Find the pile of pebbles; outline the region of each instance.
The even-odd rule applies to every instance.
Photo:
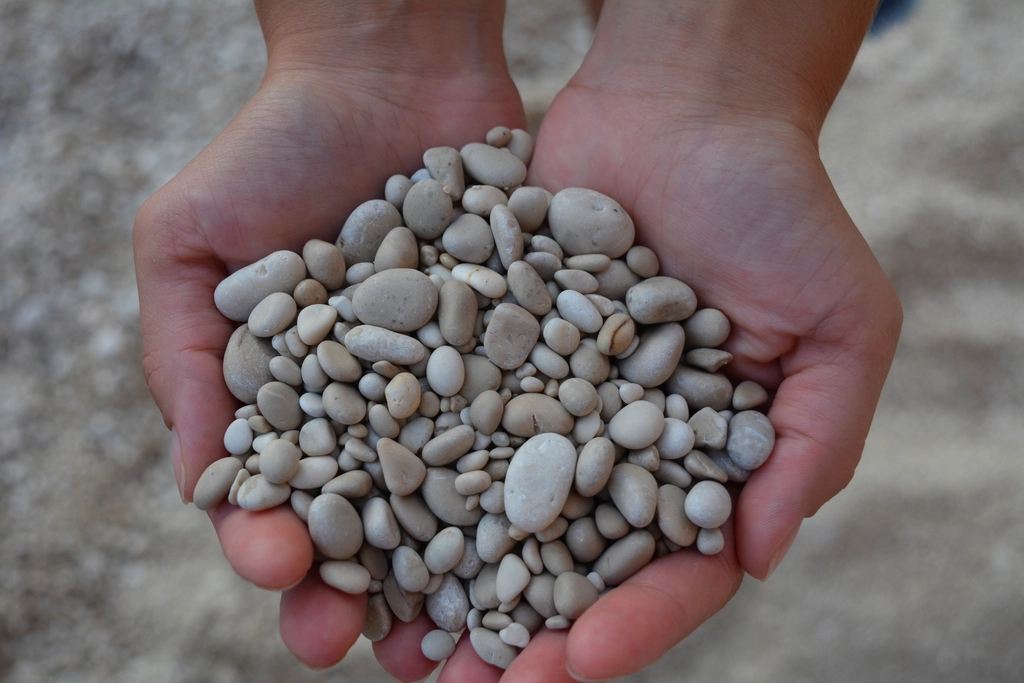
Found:
[[[655,252],[634,244],[634,222],[616,201],[595,191],[572,187],[553,195],[542,188],[523,186],[534,143],[525,131],[494,128],[483,143],[426,150],[423,170],[387,180],[384,200],[367,201],[348,216],[336,244],[311,239],[299,254],[281,250],[228,276],[215,290],[215,304],[237,327],[225,351],[223,367],[227,387],[243,404],[223,436],[228,456],[211,464],[197,483],[193,501],[205,511],[226,501],[251,511],[289,504],[309,528],[323,581],[342,592],[370,594],[363,634],[374,642],[387,636],[395,618],[409,623],[424,608],[437,627],[420,644],[425,657],[440,661],[454,652],[456,634],[465,629],[481,659],[506,668],[539,628],[566,629],[606,592],[659,556],[693,545],[704,555],[723,550],[721,527],[732,511],[726,481],[742,482],[767,459],[774,445],[774,428],[758,407],[768,401],[765,389],[750,381],[734,385],[720,371],[733,357],[719,348],[731,331],[724,313],[699,306],[693,290],[677,279],[660,275]]]

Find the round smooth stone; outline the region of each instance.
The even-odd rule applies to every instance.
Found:
[[[322,395],[322,406],[327,416],[343,425],[355,425],[360,423],[366,415],[367,411],[366,401],[358,391],[347,383],[334,382],[326,387]]]
[[[438,323],[441,334],[448,343],[455,347],[461,346],[472,340],[478,307],[476,297],[472,289],[465,283],[453,279],[444,283],[438,296]]]
[[[252,444],[253,436],[253,432],[246,419],[238,418],[229,425],[225,433],[223,442],[226,450],[233,455],[243,455],[248,452]]]
[[[412,622],[418,616],[422,610],[425,597],[423,593],[406,591],[400,587],[392,571],[385,579],[382,586],[387,603],[396,618],[406,623]]]
[[[290,293],[280,292],[275,292],[268,295],[254,307],[248,318],[248,326],[251,333],[262,338],[271,337],[286,330],[295,319],[298,308],[295,300]]]
[[[554,273],[561,269],[562,263],[560,259],[552,253],[545,251],[540,251],[536,250],[525,255],[523,260],[534,269],[544,282],[549,282],[553,281]]]
[[[449,397],[456,395],[460,390],[465,379],[465,368],[461,356],[457,350],[450,346],[440,346],[432,352],[426,366],[426,376],[431,389],[440,396]]]
[[[484,511],[478,507],[471,510],[466,509],[466,497],[455,491],[454,482],[459,473],[446,467],[428,467],[420,491],[427,506],[436,517],[447,524],[464,527],[476,525],[484,515]]]
[[[544,188],[534,187],[519,187],[508,197],[508,208],[512,211],[524,232],[532,232],[538,229],[545,220],[551,195]]]
[[[697,547],[698,551],[705,555],[713,555],[717,554],[723,550],[725,545],[724,537],[720,529],[705,529],[700,530],[697,536]]]
[[[269,382],[259,389],[256,402],[262,415],[277,429],[284,431],[298,428],[302,424],[303,414],[298,401],[298,395],[294,389],[288,385],[281,382]]]
[[[474,212],[464,214],[453,220],[442,236],[442,245],[445,251],[461,262],[479,264],[485,263],[491,255],[495,245],[490,224]],[[504,200],[504,193],[495,189],[498,195]]]
[[[403,203],[402,212],[407,227],[420,239],[433,240],[441,236],[451,221],[453,212],[452,199],[440,182],[433,179],[426,179],[415,184],[406,195]]]
[[[639,450],[651,445],[660,437],[663,431],[665,418],[660,410],[651,402],[644,400],[639,400],[625,406],[612,418],[607,427],[608,436],[616,443],[630,450]]]
[[[630,270],[625,262],[619,259],[613,259],[608,269],[599,273],[595,274],[599,287],[596,293],[615,301],[623,301],[626,293],[630,288],[640,282],[640,278]]]
[[[311,456],[324,456],[332,453],[337,445],[337,439],[328,421],[323,418],[315,418],[303,424],[299,432],[299,446],[304,453]]]
[[[385,238],[375,256],[373,261],[375,273],[380,273],[393,269],[416,269],[419,265],[419,248],[415,235],[407,227],[396,227],[391,230]]]
[[[429,582],[430,574],[420,555],[414,550],[406,546],[398,546],[394,551],[391,561],[396,580],[403,589],[410,592],[422,592]]]
[[[506,205],[508,201],[507,195],[499,188],[488,185],[474,185],[466,190],[461,207],[471,215],[484,216],[489,216],[492,210],[499,205]]]
[[[322,369],[331,379],[341,382],[358,382],[362,374],[362,369],[358,361],[348,350],[345,346],[335,341],[326,340],[317,344],[316,356]]]
[[[354,264],[372,261],[379,247],[387,235],[392,229],[403,225],[402,216],[394,205],[385,200],[370,200],[357,207],[346,221],[340,233],[337,244],[343,253],[345,261],[350,267]]]
[[[385,185],[385,200],[393,205],[400,211],[405,198],[414,183],[406,176],[400,174],[396,174],[388,178]]]
[[[570,369],[569,364],[565,359],[546,345],[542,343],[537,343],[531,352],[529,358],[530,362],[543,374],[556,380],[564,378],[568,374]]]
[[[317,549],[329,558],[340,560],[349,559],[358,552],[364,538],[362,521],[352,504],[344,498],[335,494],[321,494],[313,499],[308,512],[308,524],[310,535]]]
[[[655,548],[655,540],[649,532],[641,529],[630,532],[606,549],[594,564],[593,571],[598,573],[607,586],[617,586],[648,564],[653,559]]]
[[[681,488],[666,483],[658,488],[657,519],[658,527],[667,538],[678,546],[685,547],[692,545],[696,539],[700,528],[685,515],[685,503],[687,495]]]
[[[475,441],[475,435],[471,426],[459,424],[427,442],[422,449],[422,460],[431,466],[440,466],[449,464],[457,460],[470,451]]]
[[[540,327],[536,318],[524,308],[514,304],[502,303],[494,309],[483,340],[483,344],[489,360],[499,368],[509,370],[517,368],[524,363],[540,336]]]
[[[294,489],[319,489],[336,476],[339,468],[338,462],[334,457],[326,456],[318,456],[316,457],[308,457],[300,460],[295,474],[288,482]]]
[[[385,388],[385,397],[390,415],[397,420],[409,418],[417,411],[421,397],[421,388],[418,378],[410,372],[402,372],[395,375]]]
[[[737,411],[746,411],[761,405],[768,401],[768,393],[762,386],[755,382],[747,380],[738,384],[733,391],[732,404],[733,409]]]
[[[597,273],[602,272],[610,267],[611,260],[608,256],[601,254],[584,254],[582,255],[572,256],[565,260],[565,267],[569,269],[575,269],[584,271],[588,273]]]
[[[553,237],[569,255],[597,253],[606,255],[613,259],[626,253],[632,245],[635,234],[633,221],[623,208],[614,200],[596,191],[580,188],[566,188],[555,194],[550,203],[547,218]]]
[[[560,316],[574,325],[582,332],[590,334],[599,332],[604,322],[600,313],[592,302],[579,292],[572,290],[565,290],[558,294],[556,302],[557,309]]]
[[[551,350],[562,356],[569,356],[578,348],[581,339],[580,330],[573,324],[561,318],[552,318],[544,325],[543,332],[544,341]]]
[[[529,644],[530,638],[530,634],[526,626],[514,622],[497,632],[503,642],[514,647],[524,648]]]
[[[357,562],[348,560],[337,561],[332,560],[321,563],[319,571],[320,576],[327,585],[349,594],[357,595],[366,592],[369,587],[371,576],[369,571]]]
[[[610,503],[603,503],[598,505],[595,511],[595,522],[601,535],[605,538],[612,540],[621,538],[629,532],[630,528],[629,524],[615,506]]]
[[[519,260],[514,262],[508,267],[507,277],[508,287],[519,304],[531,313],[538,316],[542,316],[548,313],[552,307],[551,295],[539,273],[526,261]]]
[[[473,427],[480,432],[487,435],[493,434],[500,425],[504,410],[504,403],[497,391],[489,390],[480,393],[472,402],[470,406],[470,419]]]
[[[609,439],[602,437],[598,437],[590,440],[585,444],[579,454],[576,466],[575,479],[575,486],[578,493],[583,496],[592,497],[602,490],[610,477],[615,460],[615,447]]]
[[[291,488],[287,485],[269,483],[261,473],[252,476],[243,482],[237,493],[237,503],[240,508],[250,511],[259,511],[269,509],[282,504],[288,500],[291,494]]]
[[[665,417],[663,432],[655,443],[656,447],[661,458],[672,460],[684,457],[693,449],[695,438],[693,430],[688,423],[677,419]]]
[[[702,408],[709,407],[717,411],[727,409],[731,403],[733,390],[732,384],[726,376],[720,373],[708,373],[702,370],[681,365],[672,374],[667,382],[666,387],[670,393],[678,394],[684,398],[690,410],[694,411]]]
[[[696,311],[683,325],[686,335],[686,348],[716,348],[726,341],[731,331],[731,326],[727,317],[721,311],[711,308],[706,308]]]
[[[485,662],[502,669],[507,669],[518,654],[518,650],[502,641],[497,633],[482,627],[470,631],[470,642],[477,655]]]
[[[598,350],[608,356],[616,356],[626,351],[631,344],[635,336],[636,329],[634,321],[628,315],[621,313],[615,313],[607,317],[598,333],[597,342]]]
[[[556,577],[565,572],[572,572],[574,568],[573,558],[565,544],[560,541],[556,541],[545,542],[541,547],[540,551],[544,568]]]
[[[291,293],[297,284],[306,277],[306,267],[301,257],[290,251],[277,251],[260,260],[237,271],[220,282],[214,291],[214,302],[220,312],[228,318],[237,322],[246,321],[256,306],[269,295],[276,292]]]
[[[523,593],[523,597],[543,618],[548,618],[558,613],[554,606],[553,591],[555,577],[549,573],[544,572],[532,578]]]
[[[507,270],[512,263],[522,259],[524,252],[522,232],[514,215],[505,205],[500,204],[492,208],[490,215],[490,225],[495,244],[495,251],[499,258],[503,268]]]
[[[382,550],[391,550],[397,548],[401,540],[401,530],[387,501],[378,497],[372,497],[365,502],[361,511],[363,530],[363,535],[367,543]]]
[[[344,284],[346,269],[346,263],[342,252],[336,245],[317,239],[311,239],[303,246],[302,257],[310,277],[319,282],[328,290],[335,290],[341,288]]]
[[[695,483],[686,496],[684,508],[686,516],[697,526],[710,529],[719,527],[727,520],[732,508],[732,502],[728,492],[723,485],[714,481],[706,480]]]
[[[411,494],[407,496],[399,496],[392,493],[389,499],[392,510],[398,522],[407,533],[416,540],[423,542],[430,542],[437,534],[438,520],[427,506],[419,494]]]
[[[737,413],[729,422],[726,449],[731,460],[739,467],[747,470],[751,470],[761,466],[768,458],[774,446],[775,440],[775,433],[772,424],[766,416],[759,412],[749,410]]]
[[[284,484],[293,478],[298,471],[300,459],[302,455],[301,450],[289,441],[284,439],[276,439],[264,447],[260,455],[260,471],[269,482],[276,484]]]
[[[512,137],[506,147],[509,151],[527,165],[530,163],[534,149],[534,142],[532,136],[526,131],[518,128],[511,131]]]
[[[452,570],[462,558],[465,548],[465,536],[458,527],[447,527],[431,539],[424,550],[423,559],[428,570],[433,574],[442,574]]]
[[[460,580],[450,573],[445,573],[438,588],[426,597],[426,611],[434,623],[442,629],[451,633],[457,632],[465,628],[470,606],[470,601]]]
[[[246,404],[256,403],[259,389],[268,383],[276,381],[270,370],[270,363],[277,355],[269,340],[259,338],[250,332],[247,325],[241,325],[232,334],[225,349],[222,367],[225,382],[230,392],[238,399]]]
[[[595,586],[585,577],[573,571],[567,571],[557,576],[554,585],[554,599],[555,607],[559,614],[571,620],[576,620],[592,605],[599,599],[599,593]]]
[[[497,563],[514,548],[517,541],[508,534],[512,524],[505,514],[488,513],[482,517],[476,528],[476,551],[481,560],[489,564]]]
[[[291,386],[301,386],[303,382],[300,367],[296,362],[285,356],[277,356],[270,361],[270,370],[275,379]]]
[[[455,482],[456,490],[463,495],[469,496],[474,495],[481,494],[489,488],[491,484],[491,479],[488,473],[481,470],[475,470],[462,473],[457,477]]]
[[[641,335],[639,344],[630,356],[618,362],[620,376],[645,388],[657,387],[670,378],[677,367],[683,352],[684,342],[684,330],[678,323],[666,323],[649,329],[645,334]]]
[[[355,499],[363,497],[369,494],[372,488],[372,477],[365,470],[351,470],[343,473],[324,484],[322,488],[322,493],[334,493],[349,499]]]
[[[352,298],[353,310],[361,322],[396,332],[411,332],[425,325],[433,316],[438,304],[438,291],[423,273],[409,268],[394,268],[373,274],[357,288]]]
[[[691,288],[677,279],[665,276],[658,276],[641,281],[629,289],[626,294],[625,301],[631,317],[639,324],[654,324],[686,320],[695,312],[697,304],[695,294]]]
[[[584,516],[572,522],[565,533],[565,543],[574,560],[588,564],[598,558],[606,546],[606,541],[598,529],[594,517]]]
[[[645,278],[650,278],[654,277],[658,274],[660,267],[659,260],[655,252],[648,248],[640,245],[635,245],[629,249],[626,255],[626,262],[630,269],[640,277]]]
[[[421,652],[428,660],[439,662],[445,660],[453,654],[456,646],[456,642],[453,636],[445,630],[437,629],[427,633],[421,641]]]
[[[426,348],[415,338],[377,326],[364,324],[351,329],[344,337],[344,344],[352,355],[372,363],[385,360],[396,365],[408,366],[418,363],[426,357]]]
[[[469,143],[460,150],[464,169],[471,176],[483,184],[490,185],[505,190],[521,185],[525,179],[527,171],[525,163],[505,148],[495,148],[483,143]]]
[[[557,284],[564,289],[573,290],[585,294],[590,294],[596,292],[598,285],[596,278],[588,272],[577,269],[565,268],[554,273],[554,279]]]
[[[635,464],[629,463],[620,463],[614,467],[608,482],[608,490],[615,505],[625,518],[633,527],[644,528],[654,520],[658,498],[658,487],[656,479],[649,471]]]
[[[514,397],[505,405],[502,421],[503,428],[511,434],[522,437],[532,437],[538,434],[549,433],[564,435],[570,434],[574,424],[572,416],[559,401],[544,394],[523,394]]]
[[[193,501],[197,508],[205,511],[214,508],[227,498],[233,483],[242,467],[241,461],[234,457],[225,457],[215,461],[206,468],[196,484],[193,494]]]
[[[575,377],[566,380],[559,385],[558,392],[558,399],[570,414],[579,417],[589,414],[597,407],[598,396],[593,384],[585,380]]]
[[[566,501],[575,474],[576,450],[569,440],[557,434],[541,434],[531,438],[523,444],[512,458],[504,479],[505,513],[514,525],[528,533],[541,531],[555,521]]]
[[[314,304],[326,304],[330,300],[326,289],[323,284],[313,279],[305,279],[298,284],[292,294],[297,306],[301,308]]]

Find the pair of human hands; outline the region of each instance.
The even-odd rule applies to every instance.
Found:
[[[540,631],[504,675],[506,680],[601,680],[646,667],[721,608],[737,590],[745,573],[767,579],[792,542],[800,523],[846,485],[854,472],[896,344],[902,313],[892,287],[839,201],[817,153],[817,132],[864,32],[854,27],[852,48],[822,47],[835,63],[823,75],[791,68],[781,55],[777,71],[764,71],[761,59],[735,60],[747,45],[734,17],[705,18],[697,3],[677,2],[659,8],[606,6],[591,50],[579,72],[554,101],[541,126],[527,183],[554,191],[573,186],[592,188],[617,199],[635,220],[638,241],[656,250],[664,271],[690,284],[702,305],[720,309],[732,320],[730,374],[759,382],[775,393],[769,414],[778,435],[773,455],[741,489],[722,553],[708,558],[688,549],[659,559],[602,598],[568,631]],[[134,230],[146,378],[172,434],[173,467],[185,501],[206,465],[222,456],[222,434],[237,405],[222,381],[221,355],[234,326],[213,307],[212,291],[228,272],[278,249],[298,250],[311,237],[331,241],[354,206],[380,194],[387,176],[419,169],[424,149],[481,140],[492,126],[523,127],[525,115],[501,51],[502,4],[461,0],[384,8],[367,3],[262,1],[256,5],[268,45],[268,72],[258,92],[208,148],[140,208]],[[343,594],[326,586],[311,568],[314,552],[305,526],[287,506],[255,513],[223,505],[210,513],[228,561],[242,577],[261,587],[282,591],[280,629],[287,647],[308,666],[326,667],[342,659],[360,634],[367,597]],[[424,613],[411,624],[398,623],[373,649],[382,665],[399,680],[420,680],[437,665],[420,655],[419,640],[433,626]],[[480,661],[464,638],[442,672],[440,681],[493,681],[503,672]],[[867,25],[852,0],[848,12]],[[700,57],[677,41],[689,38]]]

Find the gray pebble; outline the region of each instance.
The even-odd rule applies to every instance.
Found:
[[[625,297],[626,292],[633,286],[640,282],[640,278],[630,270],[624,261],[617,259],[613,259],[608,269],[595,275],[599,285],[597,293],[614,301],[622,301]]]
[[[415,338],[374,325],[361,325],[349,330],[344,339],[345,346],[356,357],[372,362],[383,360],[399,365],[408,366],[422,361],[426,356],[426,348]]]
[[[705,480],[696,483],[686,495],[684,507],[686,515],[693,523],[702,528],[718,528],[726,521],[731,511],[732,506],[731,497],[723,485],[715,481]]]
[[[468,425],[460,424],[431,439],[422,447],[422,459],[427,465],[436,467],[446,465],[456,461],[467,453],[473,446],[475,439],[473,428]]]
[[[402,216],[394,205],[384,200],[371,200],[360,205],[352,212],[342,228],[337,243],[342,252],[349,267],[355,264],[372,261],[380,245],[390,230],[403,224]]]
[[[725,544],[724,537],[720,529],[701,529],[697,536],[697,547],[698,551],[705,555],[714,555],[720,553],[724,548]]]
[[[658,276],[641,281],[629,289],[626,294],[625,301],[631,317],[640,324],[653,324],[686,320],[695,312],[697,303],[695,294],[691,288],[677,279],[665,276]]]
[[[217,460],[210,464],[204,471],[197,482],[193,494],[193,501],[197,508],[204,511],[212,509],[226,499],[237,476],[242,467],[241,461],[234,457],[226,457]]]
[[[408,623],[412,622],[419,614],[423,607],[425,597],[423,593],[406,591],[400,587],[392,571],[383,582],[383,593],[392,612],[399,620]]]
[[[593,570],[599,574],[607,586],[615,586],[620,584],[645,566],[653,559],[655,548],[655,541],[652,535],[646,530],[635,530],[613,543],[594,563]]]
[[[290,293],[280,292],[275,292],[268,295],[254,307],[248,318],[248,326],[251,333],[260,338],[271,337],[286,330],[295,319],[298,308],[294,299]]]
[[[453,201],[458,201],[462,198],[465,187],[465,182],[461,157],[458,151],[451,147],[437,147],[426,150],[423,155],[423,163],[433,179],[438,181],[449,195]]]
[[[309,508],[308,515],[308,524],[310,535],[317,549],[329,558],[341,560],[348,559],[357,553],[363,541],[363,526],[362,521],[352,504],[342,497],[335,494],[321,494],[314,499]]]
[[[223,375],[229,391],[239,400],[248,404],[256,403],[259,389],[275,379],[270,370],[270,362],[278,356],[268,340],[258,338],[249,331],[247,325],[241,325],[232,334],[225,349],[223,361]]]
[[[540,531],[552,523],[558,516],[565,502],[575,474],[576,452],[571,441],[557,434],[542,434],[533,437],[523,444],[512,458],[504,481],[505,505],[506,514],[513,524],[527,532]]]
[[[529,311],[515,304],[503,303],[495,308],[483,340],[488,359],[499,368],[508,370],[518,368],[530,354],[540,335],[540,327],[538,321]]]
[[[604,550],[607,544],[605,539],[599,531],[594,517],[584,516],[572,522],[565,533],[565,543],[573,558],[578,562],[589,563],[595,560]]]
[[[775,434],[773,426],[767,417],[759,412],[750,410],[737,413],[729,422],[729,432],[726,448],[730,458],[737,466],[747,470],[755,469],[761,466],[768,458],[774,446],[775,440]]]
[[[392,439],[382,438],[377,443],[378,458],[381,465],[388,490],[392,493],[402,496],[407,496],[417,490],[423,482],[426,474],[426,467],[421,459],[408,449]]]
[[[722,373],[708,373],[702,370],[681,365],[674,371],[667,384],[668,391],[682,396],[691,410],[698,410],[702,408],[709,407],[717,411],[728,408],[732,399],[732,384]]]
[[[571,571],[560,574],[555,580],[553,593],[555,607],[558,613],[572,620],[576,620],[592,605],[599,599],[599,593],[595,586],[586,577]]]
[[[372,488],[372,479],[369,474],[360,469],[345,472],[324,484],[322,488],[322,493],[334,493],[351,500],[364,497],[369,494]]]
[[[479,508],[472,510],[466,510],[466,497],[458,493],[454,487],[454,481],[458,473],[445,467],[428,467],[420,491],[428,507],[438,519],[448,524],[463,527],[476,525],[484,515],[484,511]]]
[[[653,473],[656,479],[660,482],[673,485],[684,489],[689,487],[692,482],[692,476],[684,467],[677,463],[672,461],[662,460],[659,464],[659,468]]]
[[[383,550],[391,550],[397,548],[401,540],[401,530],[389,505],[383,498],[374,497],[365,502],[361,511],[364,537],[367,543]]]
[[[567,188],[555,194],[550,203],[547,218],[554,238],[569,255],[599,253],[614,258],[625,254],[632,245],[635,231],[632,219],[616,201],[596,191],[580,188]]]
[[[501,560],[496,578],[495,589],[498,599],[503,603],[510,603],[519,596],[531,580],[532,576],[529,570],[521,558],[517,555],[510,553],[504,556]]]
[[[423,638],[420,645],[422,654],[429,660],[439,662],[445,660],[453,654],[456,646],[456,642],[453,636],[447,631],[441,629],[437,629],[427,633]]]
[[[396,581],[405,590],[411,592],[422,592],[430,581],[430,574],[421,556],[414,550],[406,546],[398,546],[394,551],[391,560]]]
[[[326,584],[343,592],[351,594],[358,594],[366,592],[369,587],[371,577],[368,570],[356,562],[348,560],[342,561],[328,561],[321,563],[319,571],[321,577]]]
[[[482,218],[474,213],[466,213],[453,220],[442,236],[442,245],[445,251],[461,262],[481,264],[486,262],[494,250],[495,244],[490,225]],[[496,191],[503,197],[503,193]]]
[[[253,432],[246,419],[236,418],[228,427],[225,433],[223,442],[226,450],[233,455],[243,455],[247,453],[251,446],[253,438]]]
[[[282,484],[286,483],[294,477],[298,471],[300,460],[302,456],[300,449],[287,440],[277,439],[265,446],[261,452],[260,466],[261,472],[271,483]]]
[[[635,527],[642,528],[650,524],[654,518],[658,499],[658,487],[654,476],[644,468],[631,463],[620,463],[614,467],[608,482],[608,490],[615,505],[629,523]]]
[[[460,150],[464,168],[467,173],[481,183],[507,190],[522,184],[526,177],[527,172],[525,163],[505,148],[495,148],[482,143],[469,143]]]
[[[306,267],[301,257],[290,251],[277,251],[260,260],[233,273],[219,283],[214,292],[214,302],[220,312],[228,318],[237,322],[246,321],[256,306],[269,295],[276,292],[291,293],[297,284],[306,277]]]
[[[699,450],[693,450],[683,459],[683,464],[687,472],[697,479],[713,480],[725,484],[728,480],[728,474],[720,467],[707,455],[703,452]]]
[[[518,653],[517,649],[503,642],[498,634],[485,628],[481,627],[471,630],[470,635],[470,641],[478,656],[487,663],[506,670]]]
[[[691,417],[688,423],[694,434],[694,447],[699,448],[721,449],[726,447],[729,426],[724,418],[711,408],[706,407],[699,410]]]
[[[524,232],[532,232],[538,229],[545,220],[549,204],[550,194],[544,189],[537,187],[520,187],[513,192],[508,200],[508,207],[515,216]]]
[[[684,343],[684,330],[678,323],[666,323],[652,328],[640,337],[639,345],[629,357],[619,361],[618,365],[620,376],[645,388],[657,387],[669,379],[677,367],[683,351]]]
[[[696,311],[684,324],[684,329],[687,337],[686,342],[687,349],[694,348],[714,348],[720,346],[729,336],[731,329],[728,319],[721,311],[711,308],[706,308]]]
[[[390,632],[393,621],[393,614],[383,592],[370,596],[367,605],[367,609],[362,631],[363,635],[372,642],[378,642],[386,637]]]
[[[389,499],[392,510],[401,527],[412,537],[422,542],[428,542],[437,535],[438,520],[424,502],[419,493],[413,493],[406,496],[391,495]]]
[[[319,489],[336,476],[339,468],[336,458],[331,456],[317,456],[300,459],[296,472],[287,483],[294,488],[301,489]]]
[[[463,532],[457,527],[447,527],[430,540],[424,551],[423,557],[426,568],[433,574],[442,574],[451,570],[458,564],[462,557],[465,549],[465,538]]]
[[[328,291],[339,289],[344,285],[346,270],[346,263],[342,251],[333,244],[316,239],[311,239],[305,244],[302,251],[302,257],[310,277],[319,282]]]
[[[453,213],[452,199],[439,182],[431,178],[416,183],[408,192],[403,203],[402,212],[407,227],[420,239],[433,240],[441,236],[451,221]]]
[[[550,294],[541,277],[536,270],[527,261],[517,260],[508,267],[507,279],[509,289],[519,304],[531,313],[538,316],[542,316],[548,313],[552,307],[552,300]]]
[[[529,643],[531,637],[529,631],[524,625],[516,623],[512,623],[499,631],[499,636],[503,642],[514,647],[521,648],[525,648]]]
[[[628,449],[635,450],[645,448],[656,442],[663,432],[665,419],[663,414],[654,404],[644,400],[639,400],[625,406],[608,422],[607,433],[612,441]]]
[[[293,388],[281,382],[273,381],[262,386],[257,393],[256,401],[259,407],[260,413],[278,430],[290,430],[295,429],[301,425],[304,416],[298,401],[298,395]]]
[[[503,268],[507,270],[513,262],[521,260],[524,254],[523,238],[521,229],[513,213],[505,206],[500,204],[492,208],[490,215],[490,225],[495,245],[495,251],[500,259]]]
[[[245,481],[238,490],[236,498],[238,506],[245,510],[254,511],[266,510],[282,504],[288,500],[292,489],[287,485],[270,483],[262,474],[255,474]]]
[[[712,373],[716,372],[733,360],[733,355],[720,349],[696,348],[687,352],[685,358],[686,362],[690,365]]]
[[[391,230],[385,238],[375,256],[373,261],[375,273],[380,273],[393,269],[416,269],[419,265],[419,248],[415,235],[407,227],[396,227]]]
[[[488,513],[483,515],[476,529],[475,547],[478,555],[485,563],[497,563],[513,549],[516,544],[516,540],[510,537],[508,533],[512,523],[505,514]]]
[[[438,303],[438,290],[429,282],[429,278],[421,272],[408,268],[393,268],[373,275],[359,286],[352,298],[353,310],[362,322],[396,332],[409,332],[420,328],[432,318]]]
[[[712,460],[716,466],[720,468],[727,476],[728,481],[741,483],[745,482],[749,479],[751,472],[736,465],[726,451],[712,451],[707,454]]]
[[[554,602],[554,589],[555,577],[546,572],[531,578],[529,583],[523,592],[523,596],[527,601],[542,617],[547,618],[557,614]]]
[[[693,544],[700,529],[685,515],[685,507],[686,493],[677,486],[666,484],[658,488],[658,498],[657,517],[658,527],[665,536],[678,546],[685,547]]]

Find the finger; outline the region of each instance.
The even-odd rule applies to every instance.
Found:
[[[743,575],[736,559],[731,524],[727,523],[723,530],[726,548],[716,556],[703,556],[694,549],[685,549],[660,558],[604,596],[572,625],[566,645],[568,670],[576,677],[585,680],[605,680],[637,671],[653,662],[719,610],[738,591]]]
[[[282,593],[280,605],[280,631],[283,642],[300,661],[313,668],[327,668],[342,660],[359,637],[366,611],[366,594],[350,595],[327,586],[320,577],[318,572],[308,572],[304,581]]]
[[[501,679],[503,672],[500,668],[486,663],[478,656],[471,643],[469,632],[464,631],[453,654],[446,662],[438,678],[438,683],[462,683],[470,681],[474,683],[496,683]]]
[[[295,585],[306,575],[313,561],[313,548],[306,525],[294,514],[290,507],[279,507],[259,512],[251,512],[223,503],[209,513],[226,557],[234,570],[243,578],[263,588],[279,590]]]
[[[513,662],[502,677],[502,682],[527,683],[575,683],[566,668],[566,643],[568,631],[542,629],[533,636],[527,646]]]
[[[426,634],[437,627],[424,610],[411,622],[406,623],[395,618],[390,632],[386,638],[373,644],[374,653],[381,665],[393,676],[402,681],[418,681],[424,678],[437,667],[437,663],[428,659],[422,654],[421,641]]]
[[[763,580],[777,567],[803,519],[810,516],[848,484],[859,461],[878,399],[895,347],[895,341],[854,340],[844,344],[803,339],[795,353],[783,359],[782,369],[788,376],[780,385],[768,414],[776,432],[776,444],[768,461],[754,472],[740,496],[736,510],[738,537],[737,551],[741,565],[750,575]]]

